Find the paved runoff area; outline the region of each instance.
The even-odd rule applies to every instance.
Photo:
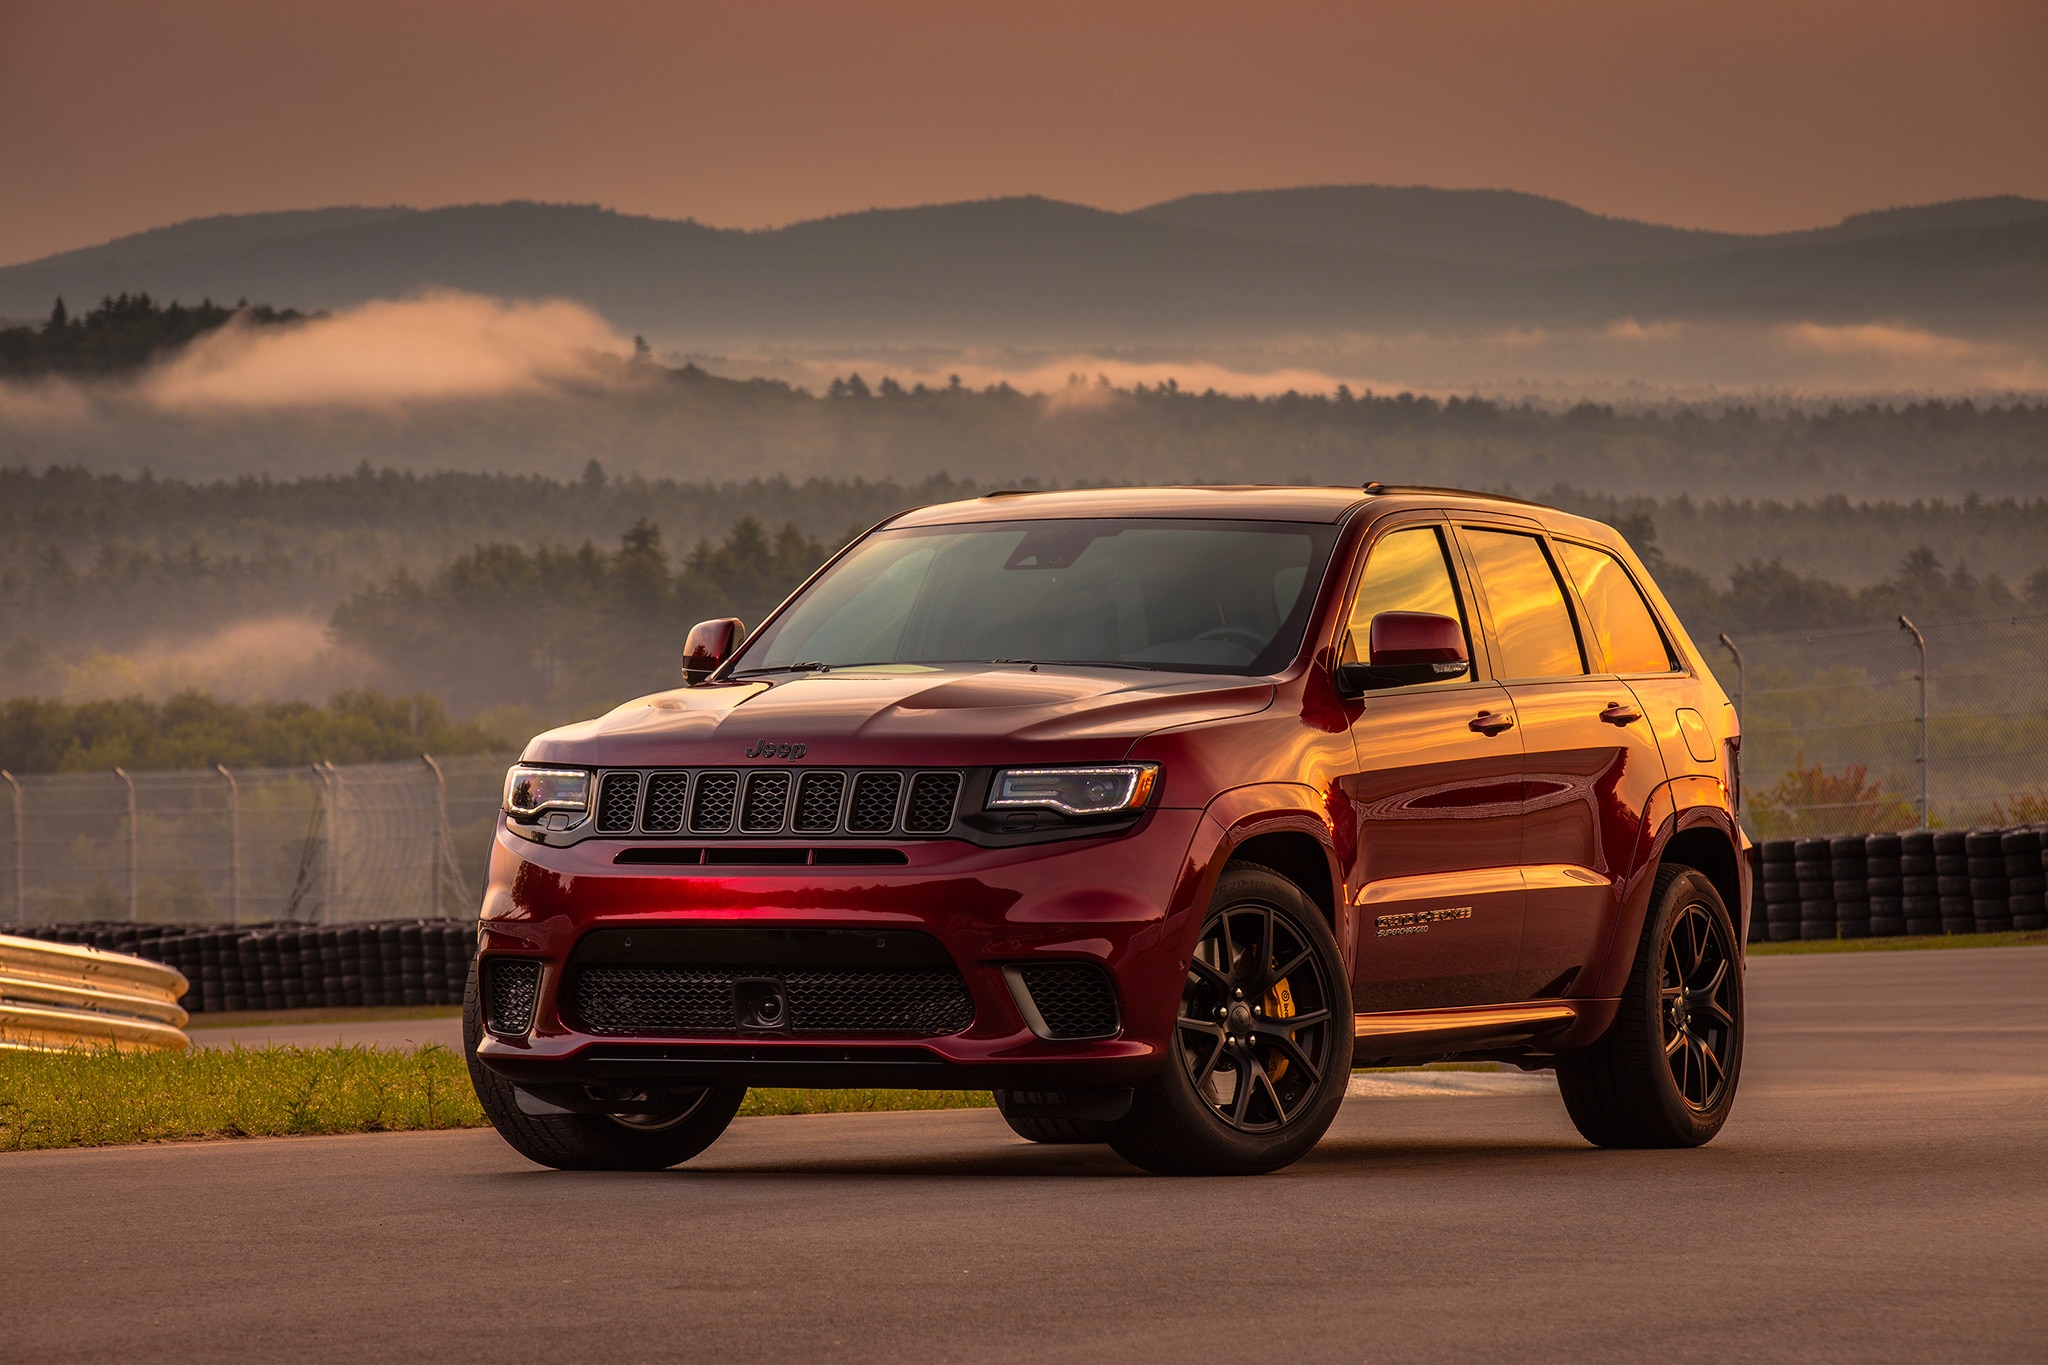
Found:
[[[623,1176],[551,1173],[525,1163],[487,1131],[251,1141],[0,1155],[0,1358],[26,1360],[874,1358],[1235,1361],[1406,1360],[2040,1360],[2048,1342],[2048,948],[1763,957],[1750,968],[1751,1048],[1734,1117],[1716,1142],[1695,1152],[1599,1152],[1576,1137],[1547,1078],[1361,1074],[1332,1133],[1307,1161],[1264,1179],[1178,1180],[1140,1175],[1101,1148],[1037,1148],[1014,1138],[991,1111],[743,1119],[697,1162],[668,1173]]]
[[[337,1045],[408,1049],[436,1043],[459,1053],[463,1049],[461,1017],[443,1016],[407,1019],[355,1019],[317,1023],[275,1022],[213,1026],[204,1014],[195,1017],[187,1033],[196,1048],[323,1047]]]

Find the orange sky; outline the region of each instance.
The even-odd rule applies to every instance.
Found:
[[[500,0],[0,0],[0,262],[15,261],[196,215],[350,202],[432,204],[528,197],[752,227],[862,207],[1034,192],[1120,209],[1200,190],[1344,181],[1506,187],[1551,194],[1602,212],[1695,226],[1756,230],[1815,225],[1860,209],[2006,191],[2048,197],[2048,0],[1409,0],[1408,4],[1098,0],[1083,3],[760,0],[722,4]]]

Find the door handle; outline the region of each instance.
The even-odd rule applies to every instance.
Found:
[[[1603,721],[1618,726],[1625,726],[1642,718],[1640,711],[1622,703],[1611,703],[1601,711],[1599,718]]]
[[[1469,729],[1490,737],[1510,729],[1515,723],[1513,717],[1507,714],[1488,711],[1482,711],[1469,722]]]

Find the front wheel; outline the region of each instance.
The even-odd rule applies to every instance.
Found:
[[[1323,916],[1295,884],[1262,866],[1238,865],[1223,873],[1189,961],[1168,1059],[1156,1076],[1137,1091],[1128,1116],[1103,1125],[1104,1137],[1121,1156],[1144,1169],[1164,1174],[1256,1174],[1287,1166],[1313,1148],[1333,1121],[1348,1085],[1353,1034],[1348,980],[1335,942]]]
[[[517,1152],[538,1164],[564,1170],[658,1170],[672,1167],[699,1154],[724,1132],[746,1096],[746,1087],[708,1087],[670,1092],[658,1113],[531,1115],[520,1109],[515,1086],[480,1063],[476,1053],[483,1035],[477,966],[473,963],[464,997],[464,1041],[468,1069],[482,1108],[495,1129]]]
[[[1669,864],[1657,872],[1644,930],[1616,1024],[1601,1042],[1558,1058],[1559,1086],[1572,1121],[1586,1139],[1600,1146],[1640,1148],[1700,1146],[1717,1135],[1731,1108],[1739,1076],[1744,1038],[1743,969],[1729,912],[1712,883],[1700,871]]]

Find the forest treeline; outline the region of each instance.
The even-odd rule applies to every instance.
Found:
[[[377,659],[391,674],[448,699],[463,714],[497,706],[528,706],[543,714],[564,715],[600,710],[631,696],[678,685],[684,637],[695,621],[734,614],[752,626],[836,548],[806,536],[789,522],[773,535],[751,516],[736,523],[720,543],[702,541],[679,561],[671,561],[657,526],[642,520],[624,532],[615,551],[586,542],[578,548],[485,544],[451,560],[423,579],[403,569],[358,591],[336,607],[331,625],[336,639]]]
[[[0,447],[9,463],[207,478],[262,474],[306,482],[366,460],[376,468],[574,477],[593,456],[614,476],[701,485],[742,470],[798,482],[861,480],[909,486],[944,475],[979,483],[1412,482],[1535,492],[1561,483],[1631,496],[1807,500],[1849,490],[1869,499],[2048,496],[2048,405],[2035,400],[1841,404],[1560,405],[1348,389],[1255,396],[1165,382],[1117,385],[1083,374],[1041,393],[1004,384],[917,383],[869,370],[804,389],[777,380],[726,378],[696,367],[622,361],[595,367],[590,382],[509,394],[416,403],[397,414],[378,404],[163,408],[130,384],[77,385],[60,421],[44,405],[0,403]],[[14,332],[40,348],[36,328]]]
[[[753,625],[835,549],[787,524],[774,536],[748,517],[717,544],[706,541],[672,565],[652,524],[636,524],[612,551],[587,543],[574,549],[484,545],[456,558],[423,580],[403,571],[360,590],[336,608],[332,627],[336,638],[379,659],[406,686],[435,691],[464,713],[494,706],[525,705],[553,715],[599,707],[639,693],[675,685],[683,635],[695,620],[734,614]],[[1664,555],[1654,521],[1637,512],[1613,520],[1642,556],[1698,644],[1710,650],[1721,631],[1738,636],[1889,621],[1901,611],[1933,620],[2023,612],[2048,613],[2048,566],[2019,584],[1944,562],[1924,545],[1900,553],[1893,572],[1878,583],[1855,588],[1789,569],[1779,560],[1755,560],[1737,567],[1726,588]]]
[[[373,691],[352,691],[335,696],[323,707],[301,702],[231,703],[196,694],[177,695],[159,704],[136,697],[71,704],[53,699],[15,698],[0,706],[0,767],[14,773],[132,769],[295,766],[321,762],[342,764],[416,759],[423,751],[450,757],[504,749],[507,740],[477,725],[451,721],[441,700],[427,695],[395,696]]]
[[[50,374],[109,375],[131,370],[239,317],[250,324],[266,325],[299,320],[305,316],[295,310],[243,303],[228,308],[207,299],[189,308],[176,301],[162,305],[145,293],[110,296],[81,316],[73,317],[62,298],[57,299],[44,323],[0,328],[0,376],[27,377]]]
[[[374,471],[306,480],[205,482],[0,469],[0,695],[109,696],[124,690],[223,685],[172,673],[160,685],[107,665],[145,650],[159,656],[243,623],[296,620],[300,639],[325,637],[351,672],[309,659],[292,688],[374,686],[438,696],[460,717],[509,704],[544,720],[580,714],[674,681],[682,636],[692,621],[732,613],[753,624],[835,547],[901,508],[976,494],[977,485],[948,477],[910,486],[891,482],[765,479],[714,485],[614,477],[593,461],[577,479]],[[1940,618],[2048,609],[2048,499],[1875,503],[1616,498],[1559,486],[1540,498],[1617,525],[1653,564],[1666,591],[1697,639],[1888,621],[1900,611]]]

